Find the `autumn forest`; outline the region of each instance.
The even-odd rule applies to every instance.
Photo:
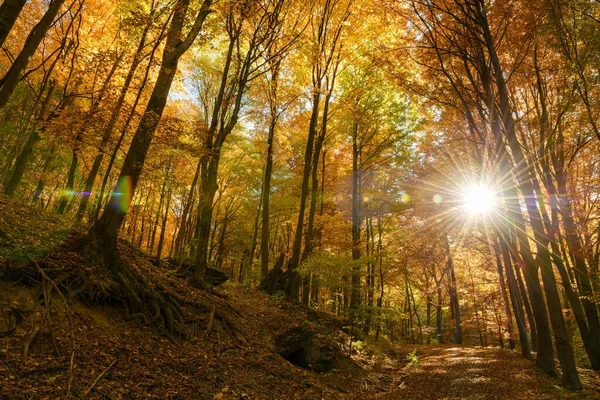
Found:
[[[0,398],[316,398],[596,398],[600,392],[600,3],[590,0],[2,0],[0,14],[0,364]]]

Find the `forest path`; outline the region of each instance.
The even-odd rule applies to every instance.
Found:
[[[522,358],[517,353],[496,349],[450,345],[429,345],[413,346],[416,351],[416,358],[409,357],[410,362],[403,368],[393,373],[394,390],[375,398],[382,399],[546,399],[569,398],[594,398],[594,394],[586,393],[574,394],[560,388],[557,381],[544,375],[535,367],[533,362]],[[593,381],[598,379],[598,375],[588,377]],[[588,380],[584,373],[582,380]],[[406,347],[402,345],[402,350],[407,351]]]

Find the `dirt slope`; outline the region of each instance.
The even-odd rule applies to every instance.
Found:
[[[82,270],[92,282],[103,282],[82,260],[63,246],[72,236],[68,221],[38,211],[0,196],[0,311],[4,317],[18,309],[13,328],[0,336],[0,399],[153,399],[460,399],[547,399],[576,397],[559,388],[557,381],[540,374],[532,363],[506,351],[452,346],[393,345],[386,342],[357,346],[349,357],[347,337],[340,329],[341,322],[330,315],[309,310],[250,289],[230,285],[208,292],[191,289],[185,280],[174,276],[172,271],[156,268],[138,251],[122,244],[123,255],[154,283],[181,297],[186,305],[191,339],[169,340],[156,327],[125,319],[123,308],[100,297],[77,297],[66,306],[62,298],[70,295],[68,280],[60,281],[62,297],[55,290],[44,300],[51,286],[30,267],[26,276],[14,272],[28,265],[27,256],[40,261],[50,275],[60,277],[60,271]],[[275,352],[274,340],[277,335],[299,325],[316,332],[320,341],[331,343],[338,349],[333,371],[321,374],[293,365]],[[599,376],[585,371],[584,382],[589,389],[576,398],[600,398]],[[213,328],[207,333],[212,307],[216,310]]]

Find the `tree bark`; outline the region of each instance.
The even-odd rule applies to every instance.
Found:
[[[187,223],[191,217],[190,214],[194,201],[194,196],[201,168],[201,163],[199,160],[198,162],[191,185],[185,203],[184,208],[182,212],[181,219],[175,241],[175,258],[181,258],[185,242]]]
[[[494,252],[496,260],[497,269],[499,282],[500,284],[500,289],[506,316],[506,329],[509,336],[509,348],[512,350],[515,346],[514,336],[513,315],[510,304],[507,292],[506,287],[501,259],[500,258],[499,250],[497,246]],[[522,349],[524,358],[530,356],[528,349],[528,345]],[[517,318],[522,318],[522,308],[521,313]],[[527,344],[527,339],[525,336],[525,341]]]
[[[148,82],[149,75],[151,70],[155,52],[160,41],[157,41],[151,52],[144,76],[140,85],[128,116],[124,124],[118,139],[111,154],[104,176],[94,212],[94,221],[98,220],[103,203],[105,190],[109,180],[115,160],[124,140],[134,116],[138,105],[142,97],[143,92]]]
[[[81,198],[76,217],[77,220],[81,220],[83,217],[90,199],[92,190],[106,151],[106,148],[109,142],[121,112],[127,94],[132,81],[139,65],[142,60],[142,52],[145,46],[147,35],[152,24],[148,23],[143,30],[136,52],[134,53],[132,62],[111,115],[111,116],[104,130],[98,150],[87,178],[85,182],[84,190],[84,194]]]
[[[449,272],[450,280],[449,290],[450,296],[450,300],[454,311],[455,327],[455,342],[458,344],[462,344],[463,337],[462,336],[462,331],[460,307],[459,305],[454,265],[447,235],[443,234],[444,247],[445,247],[447,259],[447,267]]]
[[[106,239],[112,245],[116,246],[117,235],[128,209],[146,158],[149,147],[167,102],[167,98],[177,69],[179,59],[190,46],[199,33],[212,5],[212,0],[204,0],[200,11],[190,32],[183,42],[180,37],[189,4],[189,0],[179,0],[175,6],[175,12],[170,25],[160,70],[150,98],[126,156],[120,173],[119,180],[110,198],[108,207],[104,211],[99,220],[95,222],[92,231]]]
[[[0,6],[0,48],[3,45],[14,24],[22,10],[27,0],[4,0]]]
[[[351,284],[352,291],[351,295],[350,308],[356,310],[360,307],[361,299],[360,293],[361,289],[361,269],[358,263],[360,256],[360,201],[359,197],[360,193],[360,172],[358,168],[359,162],[358,133],[358,124],[355,120],[353,128],[352,145],[353,145],[352,156],[352,258],[353,262]]]
[[[272,74],[269,83],[270,117],[270,121],[267,140],[267,149],[264,174],[262,196],[262,216],[261,239],[261,277],[265,278],[269,271],[269,221],[271,184],[273,165],[273,147],[276,124],[278,119],[277,100],[279,66],[279,62],[276,62],[272,70]]]
[[[8,102],[24,71],[39,45],[52,25],[55,18],[65,0],[52,0],[46,12],[38,23],[34,27],[26,39],[24,46],[19,54],[15,59],[11,66],[4,76],[0,81],[1,86],[0,91],[0,109],[4,107]]]
[[[56,81],[51,79],[48,90],[37,119],[42,126],[33,130],[18,156],[14,164],[13,170],[6,183],[4,189],[4,195],[12,196],[21,181],[33,153],[34,148],[41,138],[41,134],[47,124],[59,114],[55,112],[49,117],[46,115],[56,88]]]
[[[519,182],[519,188],[524,198],[531,226],[536,240],[537,256],[535,260],[536,267],[535,272],[540,268],[548,307],[548,311],[552,325],[558,354],[563,374],[563,384],[574,390],[581,390],[581,384],[577,370],[570,336],[566,328],[552,266],[548,247],[549,239],[545,233],[532,184],[532,181],[538,178],[532,174],[530,166],[523,154],[515,132],[515,123],[509,100],[509,95],[500,61],[496,53],[496,47],[487,20],[487,15],[484,7],[483,0],[478,0],[476,5],[480,24],[483,31],[483,36],[486,43],[498,91],[503,125],[503,132],[512,152],[516,164],[524,174],[516,174]],[[546,365],[544,369],[548,371],[553,361],[545,360]],[[533,268],[528,275],[532,279]],[[539,342],[540,349],[544,348]]]

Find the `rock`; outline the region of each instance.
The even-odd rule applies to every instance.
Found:
[[[311,346],[314,333],[305,327],[299,326],[287,331],[277,336],[275,340],[275,346],[276,352],[286,359],[294,364],[304,368],[308,368],[307,351]]]
[[[333,346],[322,343],[318,340],[315,340],[315,333],[308,328],[303,326],[297,326],[286,331],[275,338],[275,351],[288,361],[300,367],[313,370],[320,373],[329,371],[333,368],[337,352]]]
[[[218,286],[222,284],[228,280],[229,279],[228,275],[223,272],[219,270],[214,268],[208,267],[205,272],[205,275],[204,280],[208,283],[214,286]]]
[[[333,369],[337,353],[337,349],[329,345],[321,345],[317,346],[313,346],[308,353],[307,357],[310,368],[316,372],[321,373],[327,372]]]

